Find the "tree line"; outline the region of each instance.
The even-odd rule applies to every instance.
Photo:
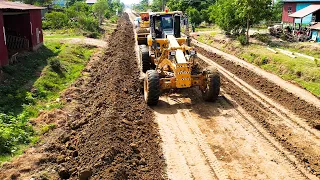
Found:
[[[282,7],[283,3],[279,0],[276,4],[272,5],[272,0],[152,0],[152,4],[147,0],[141,0],[139,4],[135,4],[133,8],[139,11],[145,11],[149,9],[153,11],[161,11],[164,5],[171,11],[182,11],[188,15],[190,22],[197,26],[203,22],[205,22],[218,25],[226,34],[232,34],[237,35],[246,33],[246,40],[249,41],[249,34],[248,34],[250,27],[263,21],[267,22],[274,21],[281,21]]]

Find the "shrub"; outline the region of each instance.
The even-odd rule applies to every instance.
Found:
[[[61,72],[62,67],[59,59],[50,59],[49,62],[50,68],[55,72]]]
[[[117,16],[113,16],[110,18],[110,22],[113,23],[117,23],[119,17]]]
[[[247,45],[248,43],[246,36],[242,34],[243,35],[239,35],[238,38],[237,38],[241,45]]]
[[[16,150],[15,146],[19,144],[26,144],[30,142],[30,136],[34,134],[33,133],[32,128],[27,123],[27,119],[25,115],[22,115],[18,117],[15,117],[11,116],[1,113],[0,116],[0,154],[5,154],[14,152]]]
[[[66,27],[68,26],[69,20],[68,16],[64,13],[60,12],[50,12],[52,13],[47,13],[45,16],[44,27],[47,28],[57,29],[61,28]]]
[[[97,20],[93,17],[80,16],[78,21],[80,26],[80,28],[82,28],[84,30],[92,32],[97,32],[99,29],[99,25],[98,20]]]

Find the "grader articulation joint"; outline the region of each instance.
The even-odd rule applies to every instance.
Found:
[[[207,101],[215,101],[218,97],[220,90],[220,78],[218,72],[215,70],[206,70],[199,72],[200,71],[195,61],[197,57],[194,48],[186,45],[188,37],[181,37],[181,31],[180,20],[183,13],[179,11],[173,12],[166,12],[150,13],[150,32],[147,38],[147,45],[141,45],[140,50],[142,70],[146,74],[144,82],[144,96],[145,100],[148,105],[155,105],[157,104],[162,91],[169,89],[185,89],[197,86],[202,91],[203,99]]]

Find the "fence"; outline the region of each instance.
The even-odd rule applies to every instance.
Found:
[[[10,35],[7,35],[6,37],[6,41],[8,49],[17,49],[15,50],[22,49],[29,49],[29,40],[24,38],[19,37]]]

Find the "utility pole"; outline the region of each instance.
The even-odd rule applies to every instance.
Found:
[[[166,0],[162,0],[162,11],[165,11],[166,5]]]

